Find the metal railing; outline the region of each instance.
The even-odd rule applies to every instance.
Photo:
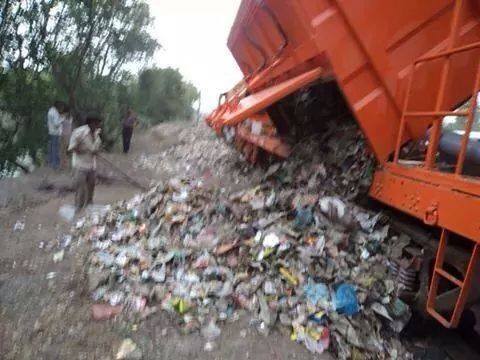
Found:
[[[457,42],[460,29],[459,25],[461,12],[464,0],[456,0],[453,15],[453,19],[447,49],[436,54],[421,57],[414,62],[411,69],[408,82],[407,89],[394,156],[394,163],[398,163],[406,129],[407,123],[412,118],[416,118],[433,117],[433,122],[425,160],[424,167],[431,170],[435,168],[436,156],[437,155],[444,117],[449,116],[467,117],[465,128],[465,132],[463,136],[460,150],[455,168],[455,175],[462,175],[467,151],[468,144],[474,121],[477,104],[477,95],[480,89],[480,57],[478,62],[474,85],[469,110],[465,112],[443,111],[445,100],[447,82],[451,71],[452,56],[464,52],[475,50],[480,48],[480,42],[473,43],[465,46],[455,47]],[[409,105],[412,94],[412,87],[414,82],[415,72],[420,65],[437,59],[443,59],[443,64],[438,92],[434,111],[409,111]]]

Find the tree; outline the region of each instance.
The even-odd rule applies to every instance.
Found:
[[[14,167],[17,157],[28,152],[37,161],[46,144],[45,112],[55,99],[63,99],[69,103],[78,124],[86,112],[94,110],[104,115],[106,126],[111,128],[117,123],[120,116],[120,102],[132,102],[135,96],[125,90],[132,77],[123,70],[126,64],[134,62],[139,63],[147,61],[160,46],[149,34],[148,29],[152,22],[148,6],[143,0],[0,0],[0,170]],[[114,141],[107,138],[107,143]]]
[[[142,71],[139,76],[138,86],[139,100],[139,111],[150,118],[155,123],[181,118],[190,119],[194,112],[193,105],[196,100],[198,100],[200,95],[197,89],[190,83],[185,82],[181,74],[177,69],[169,68],[163,69],[153,68]]]

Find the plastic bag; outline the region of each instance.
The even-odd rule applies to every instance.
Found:
[[[337,289],[335,295],[335,310],[340,314],[350,315],[349,316],[357,314],[359,311],[359,306],[357,298],[355,289],[352,285],[348,284],[341,284]]]
[[[329,292],[328,288],[325,284],[321,283],[316,283],[309,278],[307,285],[304,286],[304,291],[306,296],[308,300],[311,304],[316,305],[320,302],[323,308],[328,304],[329,300]]]

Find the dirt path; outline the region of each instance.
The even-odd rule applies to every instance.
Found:
[[[66,248],[62,247],[72,226],[57,215],[60,206],[73,203],[73,195],[68,192],[70,177],[69,173],[55,174],[43,169],[25,178],[0,182],[0,260],[0,359],[114,359],[120,343],[124,338],[132,338],[141,349],[144,359],[309,359],[314,358],[304,348],[290,341],[287,334],[275,333],[263,338],[251,327],[247,316],[225,328],[214,352],[204,352],[204,341],[198,334],[184,335],[179,332],[179,327],[165,314],[155,314],[146,320],[138,321],[120,319],[103,322],[93,322],[90,313],[91,301],[88,296],[88,285],[83,274],[85,246],[73,243]],[[220,187],[240,188],[255,180],[259,173],[250,171],[248,176],[241,176],[247,170],[236,162],[237,155],[216,139],[209,129],[182,123],[162,125],[134,138],[132,152],[127,155],[116,153],[107,157],[144,185],[164,180],[172,176],[200,176]],[[95,197],[96,204],[107,204],[131,198],[139,191],[118,178],[112,184],[99,184]],[[106,177],[115,178],[114,173],[101,164],[99,171]],[[63,261],[59,254],[64,250]]]

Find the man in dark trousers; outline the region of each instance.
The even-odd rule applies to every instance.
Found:
[[[128,109],[127,114],[123,121],[123,127],[122,131],[123,139],[123,151],[125,154],[129,152],[130,148],[131,140],[133,134],[133,130],[134,128],[137,124],[137,119],[132,109]]]
[[[101,149],[100,127],[101,123],[101,119],[97,116],[91,116],[87,117],[85,125],[75,129],[72,133],[68,149],[69,152],[73,153],[72,162],[72,166],[74,170],[74,184],[76,193],[75,200],[76,209],[80,210],[88,205],[92,205],[96,179],[96,158]]]

